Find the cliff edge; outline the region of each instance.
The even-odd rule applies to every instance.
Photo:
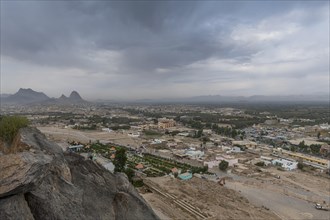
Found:
[[[150,207],[129,182],[126,175],[120,173],[116,174],[112,174],[95,162],[85,159],[79,155],[75,154],[63,153],[59,146],[47,140],[45,136],[38,130],[34,128],[22,128],[10,147],[6,146],[0,147],[0,194],[0,220],[25,219],[57,219],[61,220],[68,219],[120,219],[135,220],[142,219],[144,220],[159,219]]]

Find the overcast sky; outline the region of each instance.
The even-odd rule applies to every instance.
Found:
[[[99,1],[68,2],[54,1],[1,1],[1,93],[14,93],[21,87],[45,92],[48,96],[59,97],[63,92],[66,96],[74,89],[87,99],[124,99],[184,97],[203,95],[275,95],[329,93],[329,1],[170,1],[138,1],[113,2]]]

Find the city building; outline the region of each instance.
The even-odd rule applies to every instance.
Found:
[[[274,159],[272,162],[273,165],[279,165],[286,170],[292,171],[291,170],[297,169],[297,166],[298,162],[292,160],[280,158],[278,159]]]
[[[324,159],[309,155],[295,152],[288,151],[283,149],[275,149],[274,148],[273,153],[283,154],[281,155],[287,155],[298,160],[302,160],[304,163],[320,169],[330,169],[330,160],[326,159]]]
[[[158,128],[161,129],[166,129],[172,127],[174,127],[176,124],[175,120],[171,119],[161,118],[162,119],[158,119]]]
[[[196,159],[200,158],[204,156],[204,152],[199,150],[192,150],[190,149],[186,151],[185,154],[186,155],[190,157],[192,159]]]

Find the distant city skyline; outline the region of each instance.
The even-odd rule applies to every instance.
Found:
[[[136,2],[130,1],[80,1],[1,1],[1,84],[0,93],[14,94],[20,88],[28,88],[43,92],[51,97],[58,97],[62,94],[69,95],[72,90],[77,90],[85,99],[139,99],[176,98],[209,95],[237,96],[272,95],[329,94],[329,1],[174,1],[140,1]]]

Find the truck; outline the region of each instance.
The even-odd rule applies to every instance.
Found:
[[[322,204],[316,203],[315,206],[316,209],[321,210],[327,211],[329,210],[321,205]]]

